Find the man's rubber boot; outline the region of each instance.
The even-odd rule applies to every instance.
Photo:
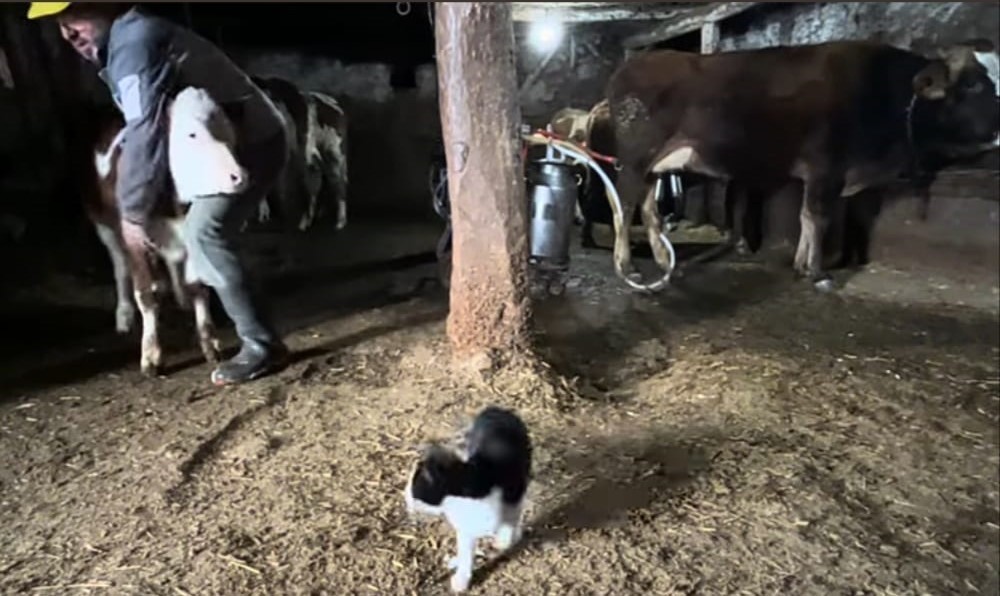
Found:
[[[221,364],[212,372],[211,379],[215,385],[229,385],[249,382],[274,372],[285,365],[288,355],[288,350],[276,333],[268,315],[247,288],[226,287],[216,289],[219,298],[228,315],[234,323],[237,334],[242,343],[239,353],[229,360]]]

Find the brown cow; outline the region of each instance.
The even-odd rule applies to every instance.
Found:
[[[84,208],[101,241],[109,252],[116,284],[116,330],[123,334],[131,331],[136,311],[133,295],[142,319],[141,369],[144,374],[159,374],[162,361],[162,352],[158,336],[159,306],[156,299],[155,258],[159,256],[168,271],[175,298],[180,306],[186,310],[193,307],[199,344],[206,359],[213,364],[219,361],[219,344],[210,312],[208,288],[197,279],[189,279],[185,268],[186,251],[182,236],[184,204],[197,195],[239,192],[248,182],[247,175],[234,156],[235,138],[231,124],[220,106],[203,90],[188,88],[181,91],[167,108],[169,158],[172,189],[164,188],[164,200],[160,201],[146,225],[153,246],[133,246],[126,242],[121,233],[120,212],[115,187],[117,168],[124,139],[122,117],[116,113],[103,115],[94,147],[95,193],[85,194]]]
[[[607,89],[618,156],[623,166],[617,182],[627,222],[639,203],[658,265],[665,268],[669,259],[663,246],[652,238],[661,225],[650,188],[655,176],[668,172],[689,172],[740,183],[757,197],[772,193],[790,180],[801,180],[804,188],[799,242],[794,261],[796,271],[812,280],[820,290],[833,288],[820,258],[830,205],[840,197],[874,192],[904,176],[918,178],[917,172],[935,171],[956,154],[969,154],[997,146],[999,123],[996,80],[989,71],[997,56],[991,48],[955,45],[933,59],[887,45],[868,42],[842,41],[810,45],[701,55],[667,50],[652,51],[629,58],[610,78]],[[615,266],[621,276],[632,268],[627,227],[615,240]]]

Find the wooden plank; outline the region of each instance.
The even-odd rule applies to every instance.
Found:
[[[689,33],[697,31],[706,23],[713,23],[721,21],[742,13],[761,4],[757,2],[728,2],[724,3],[710,3],[702,7],[686,9],[674,18],[655,27],[648,32],[635,35],[625,39],[623,45],[630,50],[655,44]]]
[[[528,215],[520,157],[520,110],[516,95],[517,89],[513,28],[510,3],[447,3],[436,6],[435,30],[442,128],[446,153],[453,242],[450,303],[447,331],[455,356],[474,357],[484,354],[517,352],[530,346],[530,301],[528,293]]]
[[[706,22],[701,28],[701,54],[712,54],[718,51],[720,44],[720,28],[717,22]]]
[[[518,22],[532,22],[551,19],[566,23],[595,22],[629,20],[633,21],[652,20],[661,20],[676,17],[684,8],[678,6],[687,3],[631,2],[522,2],[513,4],[513,21]]]

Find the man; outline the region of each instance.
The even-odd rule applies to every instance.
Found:
[[[147,216],[169,181],[164,108],[174,93],[189,85],[206,89],[232,119],[238,135],[237,157],[250,174],[250,187],[241,195],[200,196],[191,202],[185,221],[185,240],[192,273],[215,289],[243,344],[237,356],[215,368],[210,378],[218,386],[249,381],[273,372],[283,364],[289,353],[269,319],[244,270],[235,242],[240,227],[275,181],[284,164],[287,143],[278,110],[260,89],[214,45],[187,29],[143,12],[141,7],[106,3],[32,2],[27,18],[55,18],[63,38],[86,60],[97,67],[126,123],[116,189],[122,213],[122,231],[128,243],[149,243],[145,227]]]

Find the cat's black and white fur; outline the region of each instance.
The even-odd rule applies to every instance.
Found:
[[[450,584],[454,592],[463,592],[469,587],[477,542],[479,538],[492,537],[496,548],[507,550],[520,539],[523,507],[531,474],[532,446],[526,426],[514,412],[490,405],[475,417],[465,437],[466,447],[458,452],[433,444],[425,451],[409,478],[404,494],[408,512],[444,517],[456,533],[457,553],[448,566],[455,571]]]

